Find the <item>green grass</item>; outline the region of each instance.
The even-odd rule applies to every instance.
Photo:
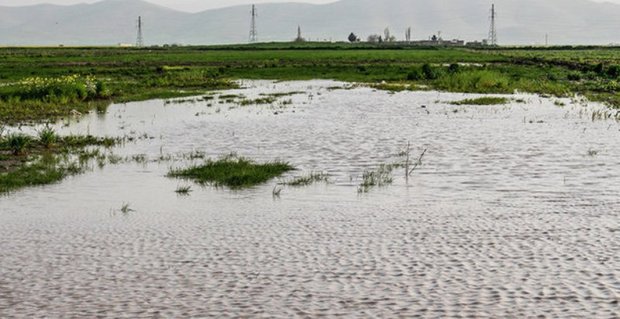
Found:
[[[570,47],[549,49],[529,48],[502,48],[484,49],[412,47],[400,44],[309,43],[268,43],[244,45],[199,47],[137,48],[0,48],[0,123],[16,123],[47,120],[95,110],[104,111],[108,103],[202,95],[207,91],[234,88],[236,79],[305,80],[312,79],[329,79],[378,85],[377,88],[395,91],[425,88],[454,92],[508,94],[518,91],[563,96],[579,93],[593,100],[620,106],[620,48]]]
[[[202,165],[184,169],[171,171],[167,176],[192,180],[202,184],[209,184],[217,187],[224,186],[235,189],[247,188],[264,183],[286,172],[295,169],[287,163],[277,161],[268,163],[257,164],[247,159],[233,156],[229,156],[215,161],[209,160]]]
[[[498,105],[507,104],[509,101],[509,99],[504,97],[481,97],[479,98],[467,99],[459,101],[452,102],[449,104],[458,105]]]

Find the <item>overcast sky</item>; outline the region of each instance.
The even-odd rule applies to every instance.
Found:
[[[144,0],[149,2],[180,10],[195,12],[213,8],[223,7],[243,4],[275,2],[302,2],[319,4],[333,2],[337,0]],[[80,3],[91,3],[101,1],[99,0],[0,0],[0,5],[9,6],[20,6],[44,3],[50,3],[64,5]]]
[[[145,0],[147,1],[165,6],[179,10],[194,12],[200,11],[208,9],[235,5],[256,3],[277,2],[297,2],[316,3],[316,4],[333,2],[337,0]],[[97,0],[0,0],[0,5],[15,6],[29,5],[43,3],[51,3],[64,5],[89,2],[87,3],[97,2]],[[609,2],[620,3],[620,0],[593,0],[599,2]]]

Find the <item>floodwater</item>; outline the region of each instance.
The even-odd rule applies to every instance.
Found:
[[[475,95],[422,92],[385,93],[366,88],[332,90],[327,88],[346,84],[324,81],[271,83],[260,81],[243,83],[246,88],[229,92],[255,98],[261,93],[302,91],[270,105],[238,106],[220,99],[169,104],[159,100],[110,106],[106,115],[94,114],[56,126],[60,132],[135,137],[133,141],[111,151],[120,156],[144,155],[146,162],[129,161],[103,167],[54,185],[22,190],[0,198],[0,318],[21,317],[325,317],[526,318],[620,318],[620,125],[614,120],[592,120],[592,113],[602,107],[563,100],[564,106],[557,106],[555,100],[529,95],[511,96],[522,101],[502,106],[454,106],[447,103]],[[192,161],[179,158],[191,152],[203,152],[212,158],[233,152],[260,161],[283,159],[300,169],[282,180],[312,172],[328,172],[331,181],[300,188],[284,187],[278,198],[271,194],[278,180],[249,190],[237,191],[207,187],[164,177],[171,167],[185,167]],[[412,159],[427,149],[422,164],[406,182],[402,168],[393,171],[394,184],[358,193],[361,175],[383,163],[402,161],[397,155],[410,141]],[[191,196],[177,196],[176,188],[192,184]],[[132,209],[124,214],[120,210],[125,203]],[[176,160],[156,160],[171,154]]]

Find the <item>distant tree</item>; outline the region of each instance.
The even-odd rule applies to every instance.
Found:
[[[396,40],[397,39],[393,36],[392,36],[390,31],[389,28],[386,28],[384,31],[384,37],[382,38],[384,42],[395,42]]]
[[[383,42],[383,40],[381,36],[377,34],[372,34],[368,36],[367,41],[367,42],[372,43],[379,43]]]
[[[411,42],[412,31],[411,27],[410,27],[406,29],[405,36],[406,42]]]
[[[358,36],[356,35],[352,32],[348,37],[349,42],[354,43],[354,42],[358,42],[359,40]]]

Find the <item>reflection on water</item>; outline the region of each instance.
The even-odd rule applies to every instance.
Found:
[[[309,82],[248,82],[245,89],[225,93],[257,98],[266,93],[302,91],[271,104],[240,106],[217,98],[176,104],[154,101],[111,106],[106,115],[89,115],[75,123],[58,123],[60,132],[133,137],[137,140],[113,151],[120,156],[143,154],[151,161],[113,165],[46,187],[25,190],[0,198],[0,317],[119,317],[256,316],[267,317],[317,316],[530,317],[619,317],[620,285],[620,147],[620,125],[612,121],[591,121],[595,108],[570,103],[560,108],[551,100],[528,95],[518,96],[527,102],[499,106],[451,106],[445,102],[463,99],[466,95],[431,92],[409,92],[390,94],[365,88],[327,90],[342,83],[313,81]],[[163,156],[197,151],[216,156],[232,152],[261,161],[281,158],[300,168],[285,179],[312,171],[330,173],[332,183],[300,188],[285,188],[279,198],[272,198],[273,183],[237,192],[194,186],[191,196],[177,196],[176,188],[187,183],[164,177],[170,168],[187,165],[189,161],[153,161]],[[394,184],[359,195],[356,190],[363,172],[394,161],[409,140],[413,146],[412,156],[428,148],[423,164],[406,184],[403,171],[394,170]],[[128,202],[135,211],[124,214],[119,209]]]

